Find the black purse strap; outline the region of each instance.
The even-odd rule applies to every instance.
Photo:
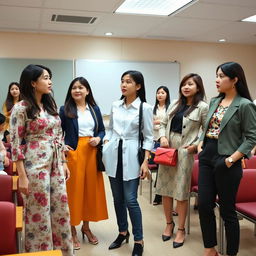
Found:
[[[143,138],[142,127],[143,111],[143,102],[140,103],[139,112],[139,133],[138,148],[142,147],[140,148],[142,148],[143,144]]]
[[[97,116],[92,106],[89,105],[89,107],[91,110],[93,114],[96,124],[96,131],[98,135],[99,129],[99,125]],[[102,140],[100,140],[99,144],[97,146],[98,148],[102,146]]]
[[[89,105],[89,107],[91,110],[91,111],[93,114],[96,125],[96,131],[98,134],[98,125],[99,127],[98,122],[97,116],[92,106]]]

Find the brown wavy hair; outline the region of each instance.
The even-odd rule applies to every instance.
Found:
[[[184,77],[180,83],[179,90],[179,98],[176,104],[176,108],[170,113],[170,117],[174,116],[174,115],[182,109],[187,103],[187,98],[182,94],[181,89],[185,83],[188,79],[192,78],[196,84],[198,92],[194,95],[192,103],[190,107],[185,111],[184,116],[186,116],[190,114],[197,106],[199,102],[204,100],[206,99],[205,94],[205,92],[202,79],[198,74],[194,73],[189,73]]]

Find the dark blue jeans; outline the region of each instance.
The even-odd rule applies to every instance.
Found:
[[[128,230],[127,211],[127,207],[128,209],[132,225],[132,232],[134,236],[134,241],[139,241],[143,239],[142,220],[142,216],[140,207],[137,200],[137,194],[139,182],[139,178],[127,181],[123,181],[122,146],[122,141],[120,141],[118,151],[118,159],[116,177],[109,177],[114,203],[115,210],[119,232],[124,232]]]

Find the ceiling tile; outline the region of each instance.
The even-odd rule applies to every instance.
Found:
[[[0,9],[0,21],[3,20],[10,20],[19,24],[20,21],[28,21],[35,22],[39,21],[40,17],[40,12],[41,12],[39,8],[35,8],[19,7],[12,7],[2,6]]]
[[[186,39],[188,37],[189,37],[203,33],[222,26],[228,22],[224,21],[220,21],[216,22],[217,21],[206,20],[202,22],[202,20],[194,19],[187,19],[183,18],[173,17],[173,18],[159,26],[155,29],[148,32],[149,37],[150,36],[166,36]]]
[[[95,28],[94,35],[104,35],[105,32],[113,32],[114,36],[120,37],[119,36],[127,34],[129,38],[132,34],[136,37],[143,36],[148,31],[162,23],[167,18],[165,18],[158,16],[141,16],[135,15],[115,14],[111,14],[104,17],[99,25]]]
[[[256,31],[254,30],[255,26],[255,25],[251,23],[237,22],[236,24],[232,23],[229,23],[225,24],[217,29],[216,30],[214,29],[209,32],[204,32],[195,36],[191,36],[190,39],[194,41],[194,40],[199,41],[207,41],[218,42],[219,39],[225,38],[227,43],[233,42],[234,43],[256,43]]]
[[[120,5],[122,1],[118,0],[85,0],[78,0],[72,1],[66,0],[62,1],[56,0],[45,0],[45,2],[44,6],[48,8],[68,9],[71,10],[82,10],[91,11],[96,12],[94,11],[101,12],[112,12]]]
[[[229,6],[233,5],[243,7],[255,7],[256,9],[256,1],[254,0],[200,0],[200,2],[205,3],[209,3],[219,5],[231,5]]]
[[[237,21],[254,14],[256,13],[256,7],[255,9],[247,7],[232,6],[226,5],[209,4],[197,2],[197,3],[177,14],[176,17],[194,18],[201,19],[223,20],[230,21]]]
[[[12,6],[16,6],[31,7],[41,7],[44,0],[0,0],[0,5]]]

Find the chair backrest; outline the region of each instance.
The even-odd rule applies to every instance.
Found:
[[[13,194],[12,187],[13,185],[12,176],[8,175],[0,175],[0,201],[4,201],[13,202]]]
[[[251,158],[247,159],[245,159],[245,168],[248,169],[256,169],[256,155],[252,156]]]
[[[243,176],[241,180],[236,198],[236,203],[247,202],[256,202],[256,169],[244,169],[243,172]]]
[[[196,186],[198,185],[198,181],[199,169],[199,160],[194,160],[193,168],[192,170],[191,183],[191,187]]]
[[[13,254],[17,253],[16,238],[16,208],[14,204],[10,202],[0,202],[0,251],[0,255],[5,254]]]

